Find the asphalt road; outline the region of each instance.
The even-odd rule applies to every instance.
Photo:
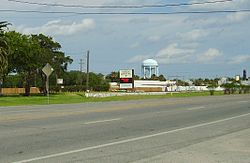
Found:
[[[209,162],[239,162],[250,163],[250,95],[231,95],[229,96],[217,96],[144,100],[121,102],[92,103],[65,105],[30,106],[16,107],[0,107],[0,162],[16,162],[20,163],[29,162],[44,162],[48,163],[63,162],[100,162],[104,163],[131,162],[178,162],[182,163]]]

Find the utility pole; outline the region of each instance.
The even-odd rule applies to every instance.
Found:
[[[89,49],[87,52],[87,73],[86,86],[86,91],[89,92]]]
[[[80,72],[83,72],[83,63],[84,65],[83,59],[80,59],[80,64],[79,62],[80,66]]]

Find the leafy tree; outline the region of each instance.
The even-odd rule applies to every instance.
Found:
[[[166,77],[165,79],[164,75],[160,74],[162,75],[159,75],[159,80],[162,81],[166,81]]]
[[[108,81],[113,82],[119,82],[120,78],[119,77],[119,72],[116,72],[114,71],[109,74],[105,76],[107,77],[105,77]]]
[[[4,38],[4,28],[7,28],[8,23],[6,22],[0,22],[0,75],[2,76],[4,72],[7,67],[8,64],[7,59],[7,53],[8,55],[7,51],[8,47],[6,42]]]
[[[11,72],[15,72],[20,74],[24,76],[25,94],[27,97],[30,93],[30,87],[32,83],[34,80],[35,75],[37,72],[37,68],[39,67],[42,56],[41,49],[38,43],[33,40],[30,35],[24,35],[20,33],[13,31],[5,33],[7,44],[8,42],[9,48],[9,57],[8,57],[10,65],[9,66],[9,71]]]
[[[197,79],[192,80],[194,85],[197,86],[201,86],[205,85],[204,82],[205,81],[201,78]]]
[[[174,79],[176,82],[177,86],[189,86],[189,83],[185,81],[183,81],[179,79]]]
[[[134,80],[140,80],[140,76],[136,75],[134,75]]]
[[[162,75],[157,76],[154,74],[150,77],[152,78],[146,79],[142,79],[145,80],[153,80],[166,81],[166,77],[165,79],[164,75],[160,74]]]
[[[7,75],[4,80],[3,87],[11,88],[22,87],[23,87],[23,76],[18,74],[10,74],[12,75]]]
[[[0,23],[0,94],[1,96],[2,88],[1,90],[4,76],[6,73],[6,72],[8,65],[8,46],[6,41],[4,37],[4,29],[7,28],[8,25],[11,25],[5,21],[1,22]]]
[[[159,79],[154,73],[149,80],[159,80]]]
[[[61,47],[61,45],[57,42],[54,41],[52,37],[49,37],[42,34],[38,34],[40,35],[33,35],[31,36],[33,40],[35,40],[40,45],[42,56],[43,56],[40,61],[43,64],[39,66],[40,68],[40,74],[45,84],[45,77],[43,73],[41,71],[42,67],[47,63],[50,63],[54,70],[56,81],[60,76],[61,78],[63,74],[67,69],[68,65],[72,63],[73,61],[69,56],[65,56],[64,52],[60,51]],[[46,91],[45,88],[43,88],[44,92]]]
[[[64,73],[62,77],[64,80],[64,85],[69,86],[80,85],[84,85],[86,82],[86,73],[78,71],[72,71]]]
[[[86,73],[78,71],[72,71],[68,72],[65,72],[63,75],[65,89],[62,91],[86,91],[86,77],[87,77]],[[108,81],[104,79],[104,75],[99,73],[100,74],[98,74],[91,72],[89,74],[89,86],[90,90],[97,91],[106,91],[109,89],[109,85]]]
[[[73,60],[69,57],[65,57],[64,53],[60,51],[61,46],[58,42],[53,41],[51,37],[48,37],[41,34],[39,35],[24,35],[14,31],[5,33],[7,42],[10,47],[9,50],[9,57],[8,57],[10,65],[9,66],[9,72],[15,72],[21,75],[23,75],[25,83],[24,82],[25,88],[25,95],[29,96],[30,92],[30,86],[34,84],[36,76],[40,76],[42,80],[42,88],[44,93],[46,94],[45,87],[45,76],[41,70],[46,63],[50,63],[55,70],[56,77],[61,74],[66,70],[69,63],[72,63]]]

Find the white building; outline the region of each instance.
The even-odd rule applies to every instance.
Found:
[[[219,87],[220,86],[224,84],[228,83],[228,78],[224,77],[222,77],[218,82]]]
[[[171,91],[172,86],[175,86],[176,85],[176,81],[165,81],[149,80],[135,80],[134,83],[135,90],[139,91],[150,92],[162,92]]]
[[[144,79],[149,78],[151,78],[153,74],[157,76],[159,76],[159,67],[157,61],[156,61],[152,59],[146,59],[148,60],[144,60],[142,63],[142,74]]]

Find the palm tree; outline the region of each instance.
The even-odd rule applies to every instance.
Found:
[[[3,28],[7,28],[8,24],[9,25],[11,24],[5,21],[1,21],[3,22],[0,22],[0,31],[4,30],[3,29]]]

